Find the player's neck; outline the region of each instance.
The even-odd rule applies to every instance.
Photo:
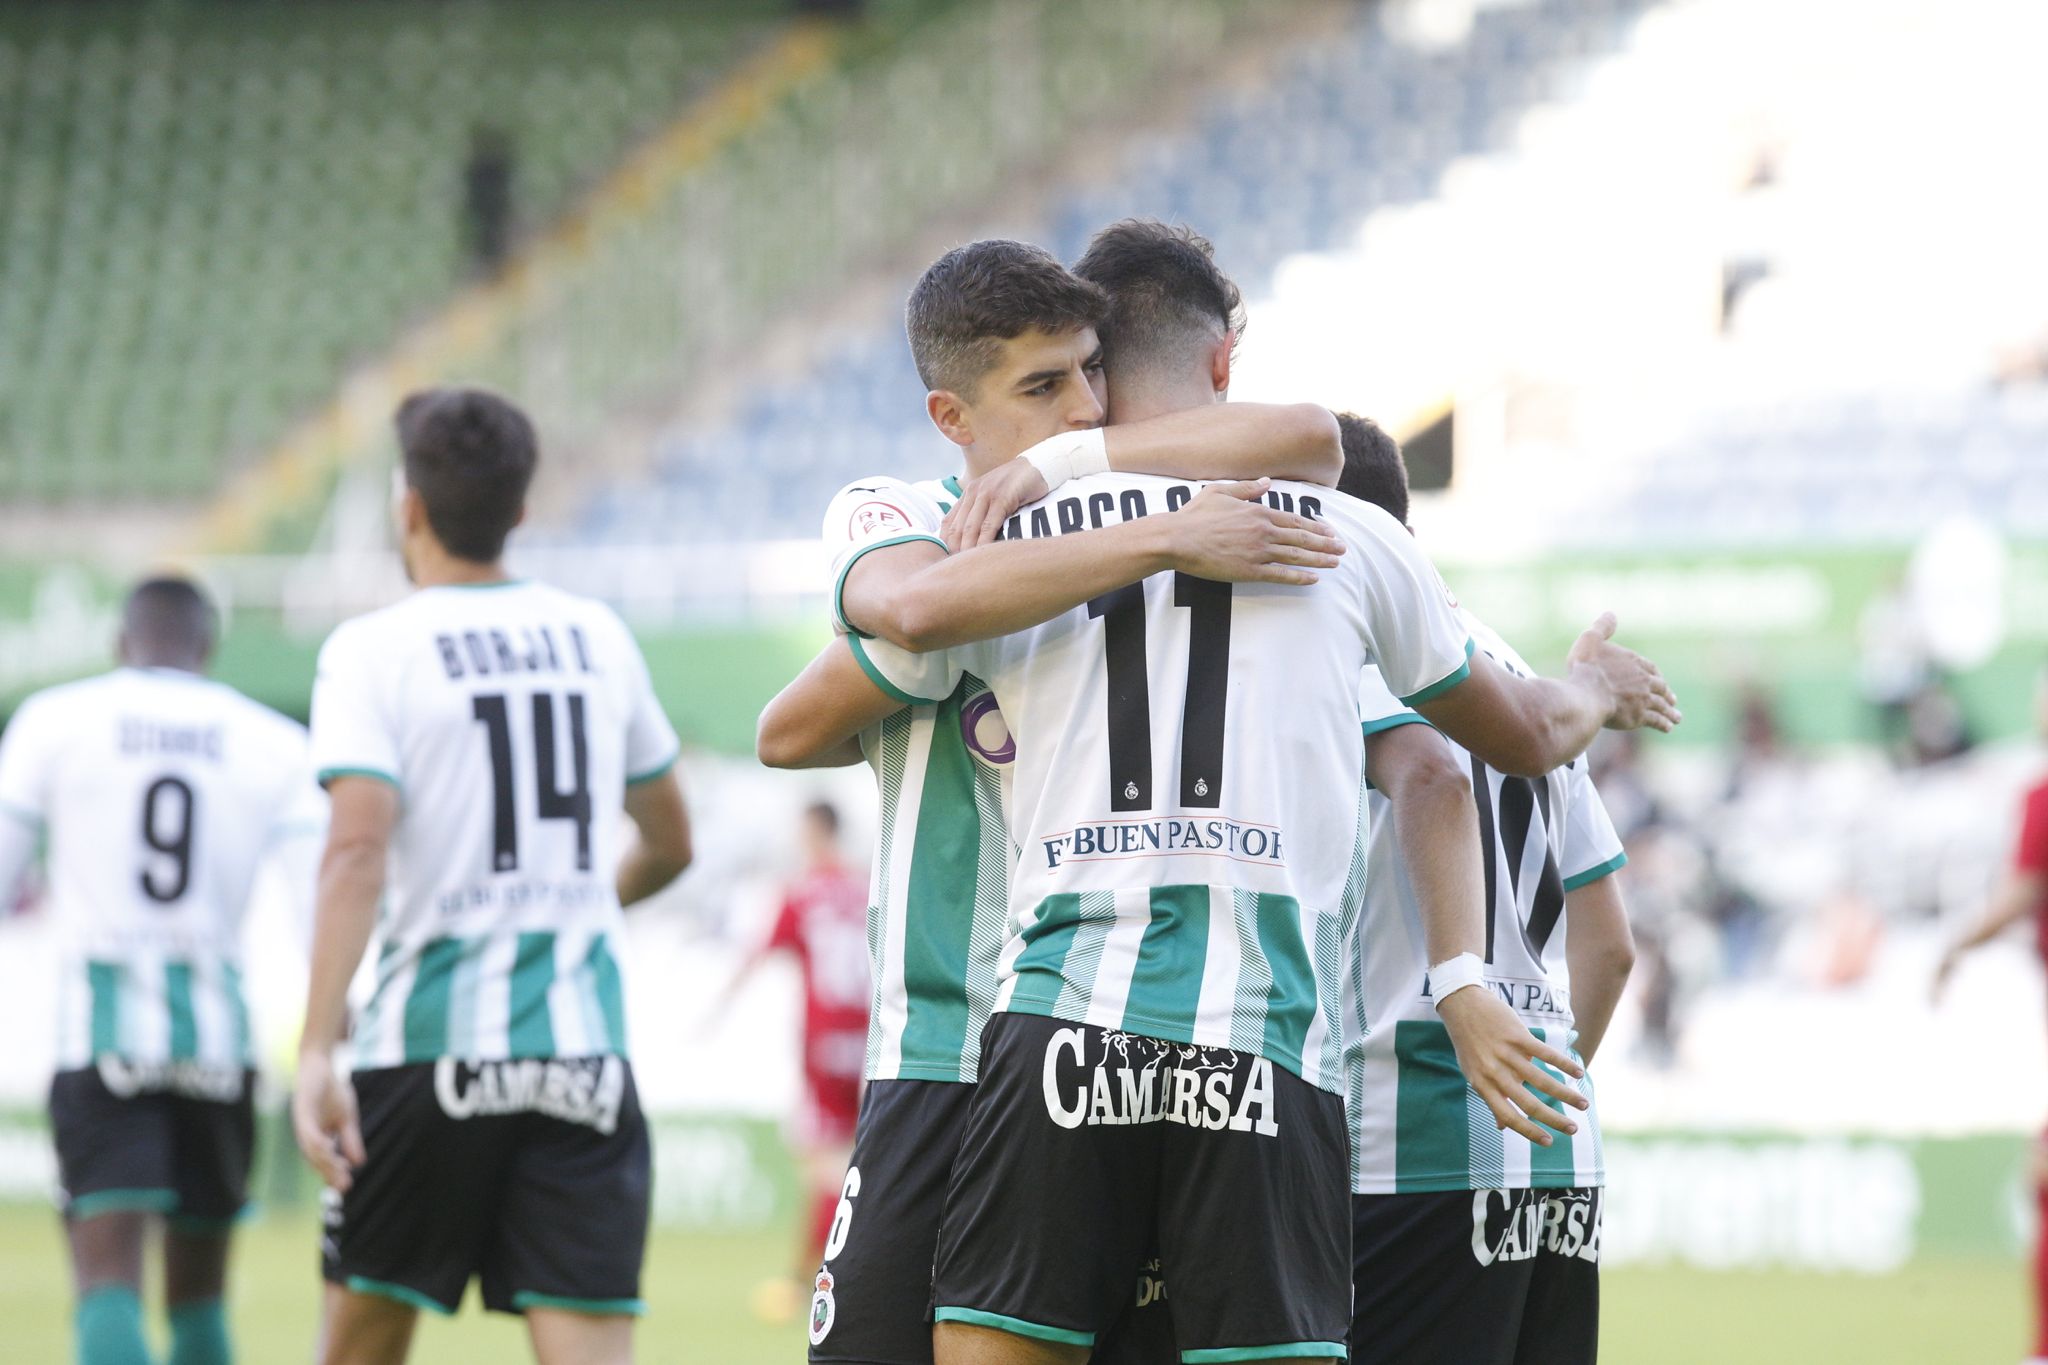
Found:
[[[471,586],[508,582],[510,577],[501,560],[483,562],[466,559],[450,554],[436,545],[418,546],[410,559],[410,570],[413,583],[420,588],[448,586]]]
[[[1205,374],[1190,373],[1183,379],[1164,377],[1122,378],[1117,380],[1112,390],[1112,423],[1120,424],[1140,421],[1218,402],[1216,390]]]

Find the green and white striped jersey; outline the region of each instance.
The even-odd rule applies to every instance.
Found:
[[[1502,1188],[1586,1187],[1604,1184],[1604,1159],[1596,1106],[1578,1116],[1578,1132],[1543,1148],[1497,1127],[1491,1113],[1466,1084],[1427,987],[1428,960],[1419,904],[1401,858],[1389,799],[1370,792],[1362,914],[1347,952],[1348,976],[1345,989],[1347,1112],[1351,1127],[1354,1193],[1371,1194]],[[1534,782],[1496,772],[1454,745],[1457,756],[1470,765],[1480,827],[1488,901],[1485,982],[1545,1043],[1570,1052],[1575,1036],[1566,953],[1565,893],[1616,871],[1627,860],[1581,757]],[[1424,720],[1393,697],[1376,671],[1367,669],[1361,685],[1360,713],[1366,734]],[[1463,614],[1477,646],[1510,672],[1531,676],[1525,661],[1477,618]],[[1590,1077],[1577,1085],[1590,1101],[1595,1097]]]
[[[1048,1015],[1173,1041],[1253,1051],[1328,1091],[1342,1093],[1340,1013],[1346,895],[1359,816],[1363,747],[1356,705],[1360,670],[1376,660],[1406,695],[1430,696],[1466,677],[1469,640],[1438,578],[1407,532],[1381,510],[1324,488],[1276,483],[1274,502],[1324,518],[1351,549],[1315,586],[1227,585],[1164,572],[1012,636],[924,656],[870,644],[870,663],[904,692],[932,696],[962,674],[990,682],[1017,740],[1011,816],[1022,847],[1010,889],[1010,933],[1003,951],[997,1008]],[[1075,480],[1012,519],[1006,538],[1055,536],[1176,509],[1197,495],[1198,484],[1113,473]]]
[[[613,877],[622,851],[622,800],[627,784],[657,778],[673,767],[680,746],[654,695],[645,662],[624,623],[604,605],[533,582],[431,587],[337,628],[322,649],[313,697],[312,750],[322,783],[356,775],[388,782],[401,792],[401,815],[393,837],[374,991],[351,1036],[356,1067],[375,1068],[453,1058],[476,1061],[627,1053],[619,942],[622,920]]]
[[[224,685],[179,670],[127,668],[37,693],[22,704],[0,741],[0,819],[15,826],[0,843],[0,903],[10,894],[33,843],[24,831],[46,835],[51,907],[60,940],[58,1068],[112,1063],[163,1072],[167,1084],[187,1084],[198,1069],[238,1073],[255,1062],[242,979],[241,925],[262,859],[288,834],[316,837],[324,820],[324,802],[312,780],[304,729]]]
[[[880,821],[867,924],[873,994],[865,1078],[972,1082],[977,1078],[981,1032],[995,1001],[997,963],[1004,937],[1005,896],[1012,851],[1007,832],[1005,791],[1014,745],[991,690],[977,678],[961,676],[930,697],[897,687],[870,662],[871,643],[854,631],[848,641],[872,679],[907,706],[860,738],[878,785]],[[824,537],[833,558],[834,624],[847,631],[840,590],[853,563],[870,550],[914,540],[937,541],[941,519],[960,495],[957,479],[912,483],[883,477],[855,481],[835,497],[825,516]]]

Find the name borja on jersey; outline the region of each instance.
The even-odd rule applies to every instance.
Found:
[[[435,632],[434,641],[444,671],[449,680],[517,674],[594,674],[589,646],[581,628],[571,624],[562,629],[566,647],[558,646],[555,628],[549,625],[523,626],[515,631],[496,628]]]

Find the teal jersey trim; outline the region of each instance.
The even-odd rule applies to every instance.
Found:
[[[602,1316],[640,1316],[646,1313],[646,1301],[636,1298],[600,1299],[586,1299],[546,1294],[530,1291],[519,1291],[514,1294],[512,1302],[515,1309],[522,1312],[534,1308],[563,1310]]]
[[[169,1039],[171,1056],[174,1061],[197,1059],[199,1049],[198,1028],[193,996],[193,968],[188,962],[172,962],[165,965],[166,998],[170,1017]]]
[[[459,1305],[449,1306],[422,1292],[404,1285],[352,1275],[346,1278],[345,1287],[351,1292],[386,1298],[419,1309],[423,1309],[444,1317],[454,1317]]]
[[[396,789],[402,791],[402,784],[396,776],[377,769],[362,767],[340,767],[320,770],[317,776],[318,783],[324,788],[336,779],[344,777],[366,777],[384,782]]]
[[[530,580],[510,577],[500,579],[434,584],[429,587],[471,591],[500,589],[523,586]]]
[[[1362,734],[1367,737],[1406,725],[1417,724],[1429,725],[1426,718],[1411,712],[1405,712],[1362,723]]]
[[[1413,694],[1399,698],[1403,705],[1412,707],[1436,698],[1470,677],[1470,660],[1476,649],[1476,643],[1469,637],[1465,645],[1465,659],[1453,672],[1434,683]]]
[[[843,597],[845,583],[855,565],[867,555],[875,551],[899,545],[921,541],[937,544],[944,552],[947,548],[943,539],[930,533],[917,532],[890,537],[861,547],[847,561],[833,587],[834,612],[838,621],[845,624],[853,635],[872,638],[868,632],[860,631],[846,619]]]
[[[638,785],[655,780],[670,773],[679,761],[681,754],[679,749],[676,754],[672,755],[666,760],[655,767],[641,773],[629,775],[626,779],[626,786]]]
[[[941,1306],[935,1310],[934,1321],[951,1321],[991,1328],[1034,1339],[1068,1345],[1094,1346],[1096,1333],[1047,1326],[1000,1314],[971,1309]]]
[[[180,1199],[175,1189],[152,1187],[102,1190],[86,1194],[70,1200],[64,1211],[66,1218],[77,1220],[118,1212],[168,1213],[176,1209]]]
[[[1213,1363],[1312,1358],[1343,1359],[1348,1350],[1342,1343],[1320,1342],[1301,1342],[1288,1344],[1254,1347],[1184,1350],[1179,1356],[1184,1365],[1209,1365]]]
[[[945,698],[922,698],[914,695],[897,686],[881,672],[868,655],[859,635],[848,635],[846,639],[854,657],[866,675],[885,695],[905,705],[932,705],[941,703]]]
[[[957,475],[949,475],[940,481],[942,487],[956,499],[964,496],[963,488]]]
[[[1604,862],[1571,877],[1564,879],[1563,888],[1566,892],[1570,892],[1614,873],[1627,864],[1627,854],[1623,852]]]

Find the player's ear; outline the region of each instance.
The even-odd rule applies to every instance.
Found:
[[[426,517],[423,499],[416,488],[406,485],[398,503],[398,525],[402,536],[408,538],[416,534],[426,526]]]
[[[974,445],[975,438],[966,405],[957,394],[948,390],[933,390],[927,393],[926,403],[928,415],[934,424],[949,441],[964,448]]]
[[[1226,398],[1229,387],[1232,357],[1235,341],[1234,331],[1227,329],[1212,351],[1210,359],[1210,374],[1214,391],[1219,399]]]

